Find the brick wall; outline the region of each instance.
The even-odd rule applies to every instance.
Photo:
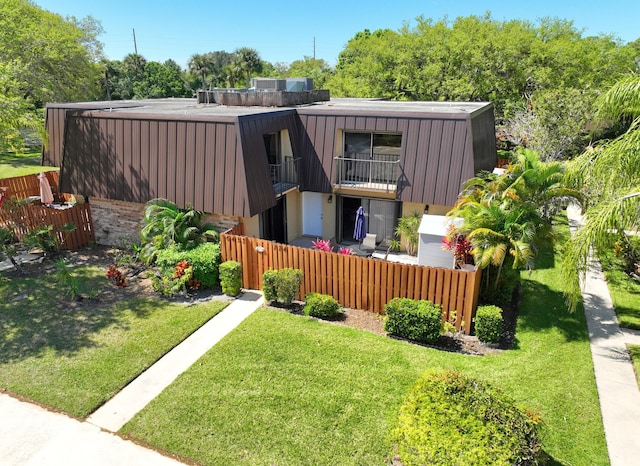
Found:
[[[120,246],[140,241],[139,234],[144,212],[144,204],[119,201],[91,197],[90,201],[97,244]],[[241,223],[241,218],[216,214],[207,214],[202,218],[203,223],[213,223],[219,232],[225,231]]]
[[[117,246],[121,246],[135,242],[139,242],[139,231],[141,227],[143,216],[144,204],[133,203],[129,202],[111,200],[91,197],[90,202],[92,211],[96,242],[98,244]]]
[[[232,228],[242,222],[240,217],[227,216],[220,214],[205,214],[202,219],[202,223],[211,223],[215,225],[218,232],[223,232]]]

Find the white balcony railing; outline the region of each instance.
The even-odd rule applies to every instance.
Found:
[[[381,154],[374,154],[372,158],[369,153],[354,153],[347,157],[336,157],[336,179],[335,188],[344,188],[383,191],[386,192],[392,192],[397,190],[397,183],[399,175],[399,161],[397,155]]]

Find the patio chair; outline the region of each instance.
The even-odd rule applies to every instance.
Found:
[[[368,233],[363,240],[361,244],[361,249],[366,250],[370,250],[372,251],[376,249],[376,234]]]

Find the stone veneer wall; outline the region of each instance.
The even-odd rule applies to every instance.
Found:
[[[97,244],[116,246],[123,246],[140,240],[139,234],[144,214],[144,204],[91,197],[90,201],[96,240]],[[213,223],[220,233],[241,223],[241,218],[216,214],[206,214],[203,218],[203,223]]]

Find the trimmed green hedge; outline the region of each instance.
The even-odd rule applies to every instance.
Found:
[[[333,319],[339,316],[343,313],[343,309],[337,300],[332,296],[324,294],[314,293],[308,293],[303,311],[305,315],[321,318]]]
[[[503,327],[503,323],[502,308],[492,305],[484,305],[477,308],[475,319],[475,333],[480,341],[488,343],[497,343],[500,339]]]
[[[268,270],[263,273],[263,291],[266,302],[276,302],[282,305],[287,306],[291,305],[296,295],[299,291],[303,276],[302,271],[298,269],[287,268],[279,270]]]
[[[385,305],[385,312],[386,316],[384,326],[385,331],[392,334],[415,341],[428,343],[433,342],[438,338],[441,332],[442,324],[442,317],[440,306],[425,300],[418,301],[407,298],[394,298]]]
[[[397,447],[397,453],[405,466],[432,464],[453,465],[524,465],[537,464],[541,451],[537,425],[539,421],[515,406],[513,401],[504,394],[478,381],[452,371],[444,372],[429,372],[414,384],[400,408],[397,425],[392,432],[392,439]]]
[[[215,288],[219,283],[219,267],[221,260],[220,244],[209,242],[203,242],[191,249],[186,249],[178,245],[172,245],[165,249],[160,250],[157,257],[156,264],[160,267],[165,270],[173,269],[178,262],[185,259],[193,268],[193,278],[200,280],[200,286],[204,288]]]
[[[222,291],[226,295],[234,297],[238,295],[242,286],[242,266],[239,262],[230,260],[221,264],[219,268]]]

